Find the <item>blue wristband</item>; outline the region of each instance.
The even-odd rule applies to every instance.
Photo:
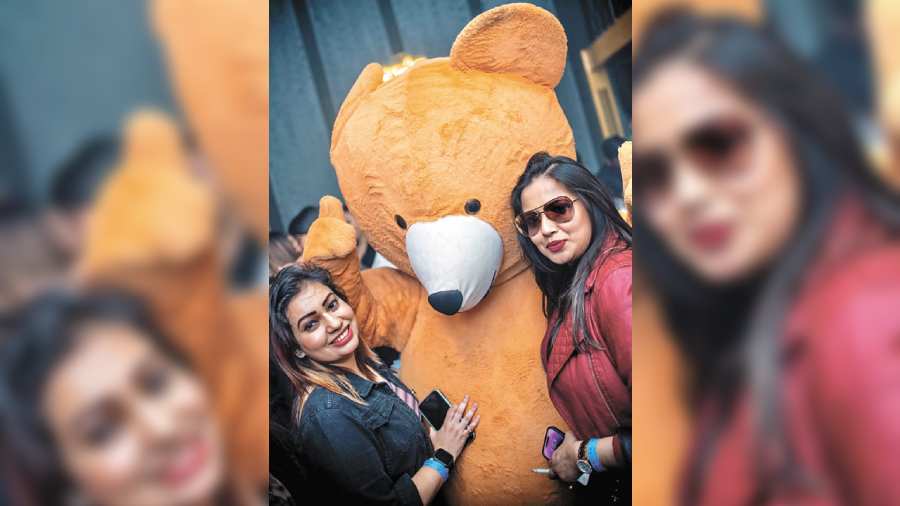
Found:
[[[600,461],[598,449],[599,444],[600,440],[597,438],[592,438],[589,442],[587,446],[587,453],[588,459],[595,471],[600,472],[604,471],[604,468]]]
[[[434,458],[430,458],[425,461],[424,466],[429,467],[437,471],[441,476],[443,481],[447,481],[449,477],[449,470],[443,463],[438,460]]]

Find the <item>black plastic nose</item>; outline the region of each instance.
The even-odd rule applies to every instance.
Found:
[[[449,290],[434,293],[428,296],[429,304],[436,310],[446,315],[452,315],[458,312],[462,304],[463,298],[462,293],[458,290]]]

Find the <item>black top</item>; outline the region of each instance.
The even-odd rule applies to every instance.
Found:
[[[422,501],[411,478],[433,453],[431,441],[420,420],[409,406],[392,392],[386,384],[373,382],[354,374],[347,374],[348,379],[355,390],[366,402],[364,406],[320,387],[315,388],[310,394],[301,413],[298,431],[309,484],[312,497],[328,497],[336,504],[420,505]],[[382,377],[403,389],[409,391],[386,366],[376,369]]]

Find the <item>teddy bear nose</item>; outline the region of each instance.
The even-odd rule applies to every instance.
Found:
[[[446,315],[452,315],[458,312],[461,306],[462,306],[463,298],[461,291],[457,290],[449,290],[433,293],[428,296],[428,302],[434,309]]]

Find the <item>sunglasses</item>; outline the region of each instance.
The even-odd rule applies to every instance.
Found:
[[[677,150],[697,169],[707,176],[718,178],[736,175],[747,167],[745,156],[752,131],[750,125],[741,119],[731,118],[717,118],[690,130],[682,136]],[[660,150],[644,154],[635,153],[634,162],[634,188],[640,199],[646,198],[651,199],[665,195],[670,191],[674,179],[675,155]]]
[[[565,196],[561,196],[553,199],[539,207],[522,213],[515,218],[514,222],[519,233],[528,237],[533,236],[541,229],[543,215],[555,223],[565,223],[571,220],[574,215],[574,203],[579,199],[571,199]]]

